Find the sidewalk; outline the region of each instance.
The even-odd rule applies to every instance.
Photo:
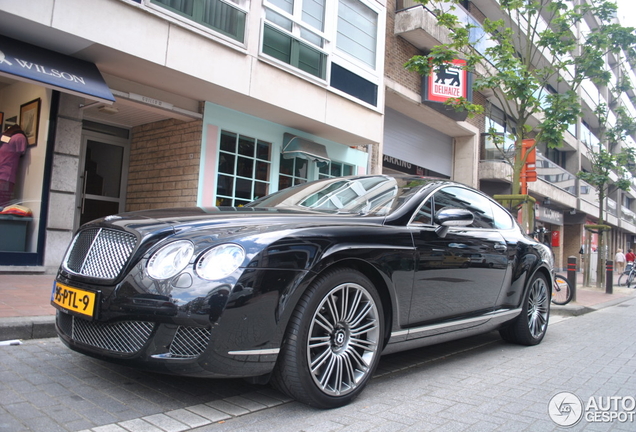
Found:
[[[48,275],[0,274],[0,341],[19,339],[29,339],[55,337],[54,320],[55,310],[50,304],[51,293],[55,275]],[[552,313],[556,315],[576,316],[619,303],[627,300],[636,293],[636,290],[614,285],[613,294],[606,294],[604,289],[598,289],[594,287],[582,287],[580,283],[583,276],[579,273],[579,284],[576,295],[576,301],[564,306],[552,305]]]

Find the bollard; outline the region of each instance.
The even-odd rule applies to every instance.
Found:
[[[567,278],[569,283],[572,289],[572,301],[576,301],[577,273],[576,275],[577,267],[577,258],[574,256],[569,256],[567,260]]]
[[[607,260],[606,263],[606,294],[613,294],[613,261],[611,260]]]

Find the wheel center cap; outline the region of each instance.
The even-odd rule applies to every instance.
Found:
[[[334,334],[333,341],[336,346],[341,347],[345,343],[346,339],[346,332],[342,329],[338,329]]]

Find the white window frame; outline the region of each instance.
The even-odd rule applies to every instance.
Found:
[[[260,27],[259,56],[262,60],[275,65],[292,73],[325,86],[336,93],[351,100],[374,109],[379,109],[382,103],[379,98],[377,106],[371,105],[329,85],[331,81],[331,65],[334,60],[341,66],[364,79],[377,86],[379,95],[384,72],[384,53],[386,14],[381,6],[372,0],[358,0],[377,14],[378,21],[377,28],[375,69],[358,59],[338,49],[336,45],[339,0],[328,0],[325,5],[324,31],[321,32],[302,22],[302,8],[295,6],[301,4],[301,0],[295,0],[294,13],[290,14],[266,0],[262,0],[263,9],[263,16]],[[277,59],[263,52],[263,43],[265,23],[302,41],[326,55],[326,74],[325,80],[303,71],[297,67]],[[265,9],[269,9],[292,21],[293,25],[291,32],[265,19]],[[325,47],[319,47],[300,37],[300,30],[301,26],[323,38]]]
[[[246,17],[244,39],[243,43],[214,29],[201,24],[180,14],[176,13],[149,0],[142,0],[142,4],[154,15],[169,19],[172,22],[197,33],[203,36],[210,37],[225,45],[229,45],[235,48],[240,47],[245,51],[247,47],[247,43],[249,39],[249,30],[250,2],[253,0],[236,0],[236,2],[229,0],[219,0],[223,2],[231,4],[246,13]]]

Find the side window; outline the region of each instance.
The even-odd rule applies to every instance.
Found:
[[[495,203],[491,203],[493,212],[495,228],[500,229],[512,229],[514,226],[514,222],[510,214],[505,210]]]
[[[458,187],[447,187],[435,193],[434,197],[435,213],[442,209],[447,207],[456,208],[461,208],[469,210],[474,214],[474,221],[471,227],[482,228],[494,228],[495,225],[492,213],[492,207],[489,199],[481,195],[470,190]]]
[[[414,223],[431,225],[433,224],[432,215],[432,199],[427,199],[426,201],[418,211],[415,216],[412,222]]]

